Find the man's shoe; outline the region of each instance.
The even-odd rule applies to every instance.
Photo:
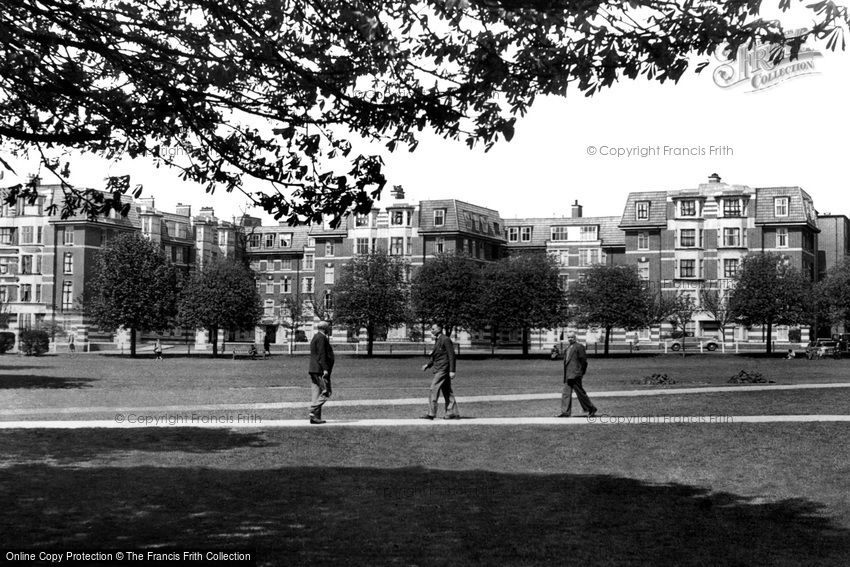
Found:
[[[421,419],[433,420],[435,416],[428,414],[427,414],[420,416],[420,418]]]
[[[595,408],[588,412],[587,417],[595,417],[597,413],[597,408]]]
[[[326,422],[326,420],[311,418],[310,420],[310,424],[325,424]]]
[[[562,413],[555,415],[555,417],[560,418],[567,418],[571,417],[571,414],[569,413]]]
[[[447,415],[442,419],[449,420],[454,420],[461,419],[461,416],[459,415],[453,414],[455,415]]]

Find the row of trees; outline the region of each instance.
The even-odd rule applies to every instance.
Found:
[[[721,341],[730,324],[766,327],[767,351],[771,351],[774,325],[810,325],[815,328],[824,323],[842,324],[850,315],[850,261],[835,267],[822,282],[812,284],[780,255],[759,253],[746,257],[737,276],[728,288],[704,287],[697,292],[662,290],[641,279],[634,267],[597,265],[588,269],[581,280],[570,283],[567,293],[562,292],[556,263],[544,254],[518,255],[485,265],[461,255],[442,255],[423,264],[409,284],[405,282],[403,261],[378,253],[357,258],[344,268],[336,288],[335,320],[367,331],[370,353],[376,330],[407,324],[439,322],[449,330],[490,328],[493,343],[500,330],[521,330],[523,351],[527,355],[529,329],[548,329],[569,324],[605,330],[604,352],[608,353],[612,329],[634,330],[666,322],[682,334],[700,311],[709,315],[718,323]]]
[[[217,334],[219,329],[244,329],[252,327],[261,319],[261,307],[254,276],[247,266],[231,259],[214,260],[192,274],[186,274],[173,265],[156,245],[137,234],[129,233],[117,237],[99,253],[93,277],[87,284],[82,303],[85,312],[103,329],[127,328],[130,332],[131,356],[136,354],[136,339],[139,332],[160,331],[178,326],[191,329],[202,328],[208,331],[213,347],[213,355],[217,354]]]

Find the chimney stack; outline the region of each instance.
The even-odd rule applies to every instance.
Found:
[[[721,177],[716,173],[714,173],[709,176],[709,183],[711,183],[716,184],[721,182]]]
[[[394,199],[399,200],[403,200],[405,196],[405,193],[402,185],[394,185],[391,191],[391,195]]]
[[[183,205],[182,203],[178,203],[175,208],[176,214],[181,216],[190,217],[191,215],[191,205]]]
[[[149,197],[145,198],[141,198],[138,200],[141,205],[145,207],[149,210],[154,210],[155,208],[155,202],[153,197]]]
[[[582,217],[583,207],[579,204],[578,200],[575,200],[574,204],[572,205],[572,209],[571,214],[572,218],[580,218]]]

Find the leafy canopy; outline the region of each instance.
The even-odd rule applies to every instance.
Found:
[[[171,0],[6,0],[0,3],[0,134],[3,150],[39,157],[45,173],[66,180],[69,172],[54,149],[71,149],[103,155],[153,158],[155,164],[178,168],[183,178],[201,184],[207,190],[243,191],[277,218],[294,223],[368,210],[387,182],[382,155],[354,151],[360,141],[383,143],[389,151],[417,148],[419,132],[428,129],[445,138],[489,148],[500,139],[511,140],[516,121],[540,95],[566,95],[569,86],[589,96],[623,77],[676,82],[691,65],[702,71],[713,51],[728,45],[730,52],[753,41],[789,46],[793,57],[808,38],[826,39],[828,49],[842,45],[848,10],[825,0],[807,5],[815,20],[808,34],[786,40],[780,23],[760,18],[761,0],[684,2],[533,0]],[[75,209],[96,214],[122,207],[120,192],[130,190],[127,183],[104,201],[93,191],[65,186],[68,215]],[[10,187],[6,199],[35,198],[33,185]],[[245,186],[248,178],[265,182],[263,192],[251,193]],[[791,0],[779,0],[778,8],[788,10]]]

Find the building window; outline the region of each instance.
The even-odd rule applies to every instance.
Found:
[[[40,254],[36,256],[36,260],[35,269],[34,273],[39,274],[43,273],[42,272],[42,254],[41,256]]]
[[[370,238],[356,238],[356,254],[360,255],[364,255],[369,254],[370,248]]]
[[[267,261],[265,260],[260,260],[259,262],[258,271],[262,272],[266,272],[267,270]]]
[[[33,244],[33,226],[25,226],[21,228],[20,244]]]
[[[357,214],[355,217],[355,227],[369,227],[369,215],[365,214]]]
[[[21,258],[21,274],[27,275],[28,274],[32,274],[32,255],[22,255]]]
[[[325,267],[324,276],[325,284],[330,285],[335,284],[335,268],[333,264],[327,264]]]
[[[684,278],[692,278],[696,277],[695,269],[696,261],[692,259],[684,259],[680,260],[680,264],[679,277]]]
[[[445,221],[446,209],[434,209],[434,226],[436,227],[445,226]]]
[[[325,256],[332,257],[335,255],[335,246],[334,242],[326,242],[325,247]]]
[[[519,227],[509,227],[507,233],[508,238],[507,238],[509,242],[518,242],[519,238]]]
[[[650,278],[649,266],[649,262],[638,262],[637,266],[639,278],[643,280],[649,280]]]
[[[787,217],[789,213],[788,210],[788,205],[789,197],[778,197],[774,199],[774,211],[776,217]]]
[[[292,259],[290,258],[283,258],[281,262],[281,270],[291,270],[292,268]]]
[[[441,253],[445,252],[445,239],[441,237],[439,237],[435,239],[435,249],[436,253]]]
[[[43,227],[40,226],[36,228],[36,244],[42,244],[43,242]]]
[[[400,226],[404,225],[404,211],[400,210],[393,210],[390,214],[390,219],[391,225]]]
[[[20,301],[27,303],[31,302],[31,284],[22,284],[20,287]]]
[[[266,293],[269,294],[273,294],[274,292],[274,283],[270,281],[266,282]]]
[[[13,228],[0,228],[0,244],[13,244]]]
[[[260,234],[250,234],[248,238],[248,244],[250,248],[260,248]],[[197,230],[201,230],[200,226]]]
[[[279,246],[283,248],[288,248],[291,246],[293,234],[291,233],[279,233]]]
[[[579,266],[591,266],[599,263],[599,250],[594,248],[589,249],[579,249]]]
[[[729,279],[736,277],[738,271],[739,259],[724,259],[723,262],[724,278]]]
[[[580,239],[583,241],[593,241],[597,240],[598,227],[594,225],[592,226],[581,226]]]
[[[305,254],[303,262],[303,270],[314,270],[314,254]]]
[[[649,250],[649,236],[647,232],[640,232],[637,236],[637,250]]]
[[[493,233],[498,236],[501,236],[500,224],[497,222],[493,222]]]
[[[740,239],[740,228],[727,228],[729,227],[723,229],[723,246],[728,247],[740,247],[741,244]]]
[[[284,277],[281,282],[281,285],[282,293],[288,294],[291,293],[291,279],[288,277]]]
[[[266,248],[270,248],[274,247],[275,237],[276,236],[272,233],[267,233],[265,236],[265,246]]]
[[[35,290],[35,302],[37,303],[41,303],[42,299],[42,284],[35,284],[34,288]]]
[[[305,293],[313,293],[314,289],[314,277],[305,277],[302,281],[302,291]]]
[[[280,271],[281,267],[281,261],[279,260],[274,260],[273,263],[273,271],[276,272]]]
[[[553,226],[551,229],[551,241],[564,241],[568,240],[568,227],[564,226]]]
[[[324,310],[329,311],[333,309],[333,297],[332,293],[328,290],[327,289],[324,298]]]
[[[680,238],[679,247],[696,247],[696,229],[682,229],[680,232]]]
[[[66,246],[70,246],[74,245],[74,230],[70,227],[66,227],[63,232],[64,233],[63,238],[63,244]]]
[[[696,216],[696,200],[684,200],[680,202],[680,216],[685,217],[692,217]]]
[[[73,253],[67,252],[64,254],[63,269],[63,273],[68,274],[73,274]]]
[[[782,248],[788,248],[788,228],[777,228],[777,247]]]
[[[530,242],[532,234],[532,227],[521,227],[520,234],[520,238],[521,242]]]
[[[741,203],[740,199],[730,199],[726,198],[728,199],[723,199],[723,217],[742,217],[742,212]]]
[[[649,201],[638,201],[636,204],[636,220],[649,220],[650,203]]]
[[[73,282],[69,281],[64,281],[62,289],[62,306],[63,310],[73,309]]]
[[[390,255],[403,255],[403,243],[404,239],[401,237],[392,237],[390,240]]]

